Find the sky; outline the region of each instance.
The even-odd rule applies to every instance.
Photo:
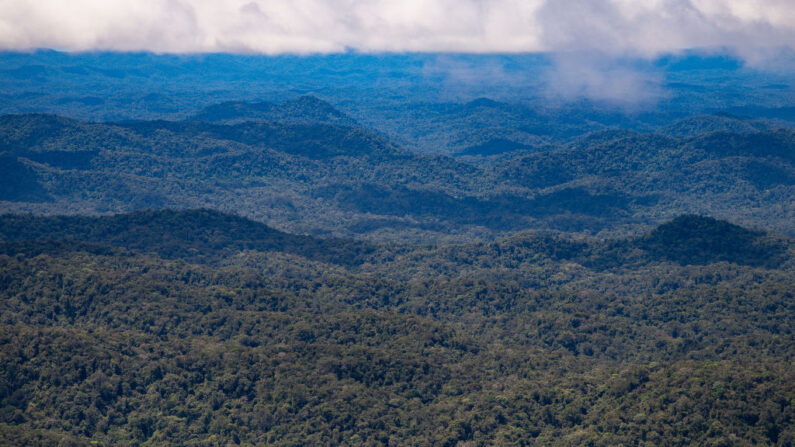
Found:
[[[47,48],[68,51],[149,51],[157,53],[192,53],[223,52],[260,54],[358,52],[460,52],[475,53],[546,52],[615,54],[649,58],[693,48],[712,48],[724,50],[754,64],[773,58],[778,51],[795,48],[795,0],[221,0],[0,0],[0,50],[24,50]]]

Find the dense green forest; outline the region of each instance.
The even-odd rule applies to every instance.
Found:
[[[7,445],[622,445],[791,445],[795,440],[795,334],[795,249],[790,239],[701,216],[683,215],[642,235],[615,240],[529,231],[491,242],[423,245],[365,242],[291,235],[246,219],[209,210],[153,211],[102,217],[44,217],[12,215],[0,216],[0,357],[0,442]]]

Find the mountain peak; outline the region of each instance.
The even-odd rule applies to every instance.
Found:
[[[669,222],[660,225],[640,240],[639,246],[647,251],[654,257],[685,264],[704,264],[723,261],[746,265],[767,266],[780,264],[785,256],[786,246],[770,238],[763,232],[751,230],[725,221],[703,216],[690,214],[679,216]]]

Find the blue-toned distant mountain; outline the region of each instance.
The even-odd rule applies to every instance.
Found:
[[[302,96],[297,99],[281,103],[233,101],[209,106],[189,118],[189,120],[213,123],[234,124],[249,121],[267,121],[283,123],[308,124],[326,124],[352,127],[358,125],[355,121],[326,102],[312,96]]]
[[[658,92],[647,101],[627,108],[622,102],[598,101],[584,97],[558,98],[552,85],[557,78],[554,54],[487,55],[445,54],[351,54],[270,57],[222,54],[204,55],[165,55],[121,53],[65,54],[49,50],[26,53],[0,53],[0,113],[48,113],[95,121],[151,120],[155,119],[182,120],[195,117],[214,122],[234,122],[247,119],[348,124],[347,119],[307,97],[320,98],[351,119],[392,138],[408,150],[430,153],[455,154],[473,148],[471,155],[501,153],[506,141],[533,148],[551,141],[564,142],[588,132],[617,127],[647,132],[694,115],[723,113],[778,121],[779,125],[792,126],[791,108],[795,98],[795,80],[791,73],[758,71],[729,56],[692,52],[665,56],[654,62],[642,61],[629,65],[640,78],[658,80]]]
[[[382,238],[430,239],[493,234],[530,228],[552,228],[570,231],[630,233],[676,213],[703,212],[792,234],[795,131],[763,121],[720,116],[701,116],[671,124],[654,133],[607,128],[563,143],[545,143],[532,146],[495,138],[466,153],[470,158],[419,155],[400,147],[385,136],[357,125],[326,103],[309,97],[292,102],[263,105],[222,105],[202,121],[137,121],[93,123],[50,115],[9,115],[0,117],[0,149],[7,172],[0,189],[6,210],[51,213],[104,213],[150,208],[210,207],[243,214],[291,231]],[[463,107],[491,117],[486,108],[513,109],[498,102],[479,101]]]
[[[715,115],[704,115],[687,118],[662,127],[657,130],[658,133],[674,137],[695,137],[707,133],[720,131],[741,134],[747,134],[770,130],[781,127],[770,121],[757,119],[753,119],[725,114],[719,114]]]

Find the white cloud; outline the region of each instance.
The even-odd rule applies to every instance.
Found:
[[[566,0],[561,2],[548,2],[539,11],[540,21],[559,25],[545,28],[543,46],[553,51],[566,50],[576,51],[589,50],[645,56],[694,48],[720,48],[732,51],[741,56],[770,48],[795,46],[795,3],[790,0],[652,0],[648,1],[626,0]]]
[[[631,106],[653,102],[663,94],[659,77],[621,63],[622,58],[648,58],[695,48],[728,51],[759,68],[792,72],[795,49],[795,0],[67,0],[0,0],[0,50],[21,50],[47,48],[69,51],[109,50],[166,53],[230,52],[271,54],[292,53],[300,54],[344,52],[453,52],[476,53],[552,52],[554,65],[542,81],[550,97],[570,100],[582,97]],[[427,70],[443,70],[451,85],[475,86],[481,82],[523,83],[515,78],[530,74],[508,73],[498,66],[463,67],[445,62]],[[781,62],[780,54],[791,55]]]
[[[400,51],[517,52],[597,50],[604,53],[618,52],[644,56],[696,47],[723,47],[749,57],[768,48],[795,47],[795,1],[783,0],[223,0],[0,0],[0,49],[53,48],[72,51],[97,50],[145,50],[157,52],[180,52],[325,53],[352,49],[365,52]]]
[[[648,70],[640,70],[628,63],[616,60],[598,53],[574,52],[567,53],[563,52],[554,55],[554,68],[546,74],[545,85],[548,98],[566,102],[580,98],[588,98],[595,101],[609,103],[630,109],[635,107],[653,104],[665,95],[661,86],[663,80],[659,73]]]
[[[538,5],[532,1],[504,0],[484,1],[470,0],[211,0],[39,0],[0,0],[0,49],[54,48],[73,51],[96,50],[145,50],[157,52],[203,52],[232,51],[262,53],[324,53],[354,49],[367,52],[373,51],[536,51],[540,49],[534,15]]]

